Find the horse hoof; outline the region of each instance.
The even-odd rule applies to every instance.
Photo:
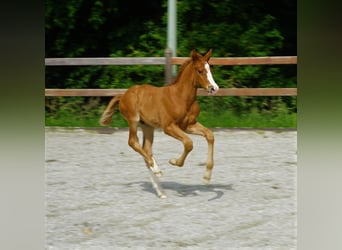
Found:
[[[177,166],[177,159],[170,159],[169,162],[172,166],[173,165]]]
[[[163,175],[162,171],[156,171],[158,172],[154,172],[154,175],[158,177],[162,177]]]
[[[169,162],[170,164],[175,166],[182,167],[184,162],[183,163],[179,163],[177,159],[173,158],[175,159],[170,159]]]
[[[168,198],[167,197],[165,194],[161,194],[160,193],[159,198],[164,199]]]
[[[204,176],[203,179],[204,184],[209,185],[210,181],[210,177],[209,179],[208,177]]]

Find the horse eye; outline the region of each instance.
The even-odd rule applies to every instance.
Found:
[[[201,74],[204,72],[202,70],[198,70],[198,73]]]

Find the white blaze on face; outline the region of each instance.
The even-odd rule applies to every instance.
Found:
[[[215,80],[214,80],[210,70],[210,67],[208,63],[207,64],[206,62],[205,67],[207,74],[207,78],[208,80],[212,86],[214,90],[214,92],[212,93],[216,93],[219,89],[218,85],[216,84]]]

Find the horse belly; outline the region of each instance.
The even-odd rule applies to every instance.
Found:
[[[141,122],[153,127],[157,128],[162,126],[162,110],[160,109],[160,105],[156,104],[154,103],[156,102],[151,101],[151,103],[145,102],[140,104],[139,107],[139,112],[140,120]]]

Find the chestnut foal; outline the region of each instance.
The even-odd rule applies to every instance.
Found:
[[[201,87],[207,90],[211,94],[215,94],[219,88],[213,78],[208,62],[212,53],[211,49],[203,56],[193,50],[189,59],[183,64],[178,75],[172,84],[161,87],[157,87],[147,84],[131,86],[122,96],[114,96],[106,108],[100,120],[101,125],[109,125],[111,121],[115,106],[119,103],[120,112],[127,121],[129,126],[129,135],[128,144],[143,157],[151,174],[151,181],[159,197],[164,198],[166,197],[156,176],[160,176],[161,172],[158,167],[153,157],[152,150],[154,131],[155,128],[162,128],[166,134],[179,140],[184,144],[184,150],[179,158],[170,159],[169,163],[179,167],[183,166],[186,157],[193,148],[193,141],[185,134],[188,133],[204,136],[208,143],[208,156],[206,164],[206,171],[203,178],[206,184],[210,182],[213,166],[213,151],[214,137],[212,131],[202,125],[196,121],[200,111],[198,103],[196,99],[197,93],[197,88]],[[141,128],[143,133],[143,142],[142,147],[139,143],[137,135],[138,124]]]

